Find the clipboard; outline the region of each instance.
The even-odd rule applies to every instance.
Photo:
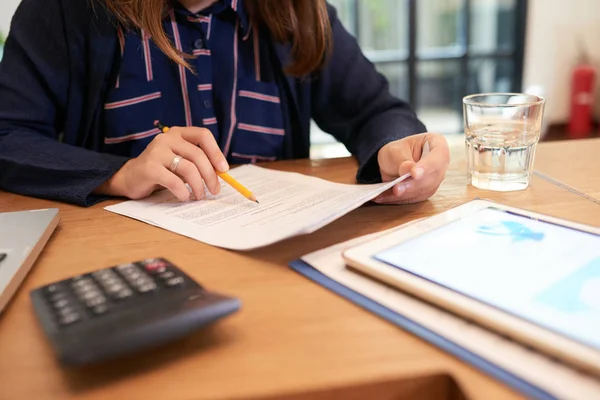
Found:
[[[366,310],[378,316],[450,354],[519,392],[527,397],[541,400],[558,399],[541,388],[504,369],[482,357],[435,332],[365,296],[357,292],[329,277],[302,260],[293,260],[289,265],[292,269],[314,282],[339,295]]]

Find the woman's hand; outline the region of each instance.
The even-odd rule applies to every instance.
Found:
[[[181,201],[192,199],[201,199],[205,197],[205,185],[213,195],[220,191],[220,184],[215,169],[219,172],[226,172],[230,167],[210,131],[204,128],[192,127],[173,127],[166,133],[158,134],[140,155],[124,164],[122,168],[106,182],[97,189],[95,193],[126,197],[132,199],[140,199],[146,197],[160,188],[166,188],[171,192]],[[191,187],[192,193],[187,189],[185,182]],[[182,157],[177,164],[178,156]]]
[[[381,148],[378,154],[378,161],[383,182],[393,180],[407,173],[411,173],[411,178],[396,185],[391,189],[377,197],[374,201],[381,204],[399,204],[419,202],[427,199],[435,193],[444,179],[446,170],[449,163],[449,148],[446,140],[442,135],[431,133],[425,133],[410,136],[400,140],[389,143]]]

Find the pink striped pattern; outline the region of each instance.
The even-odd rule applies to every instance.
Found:
[[[251,160],[252,164],[258,161],[275,161],[277,157],[269,157],[254,155],[249,155],[232,152],[232,156],[234,157]]]
[[[213,87],[213,85],[211,84],[199,84],[197,87],[198,91],[211,91]]]
[[[210,21],[210,17],[203,16],[195,17],[188,16],[187,19],[187,20],[191,22],[202,23],[209,23]]]
[[[238,1],[236,0],[232,0],[231,5],[231,6],[234,11],[238,11],[237,10]]]
[[[208,19],[207,39],[208,40],[210,40],[211,33],[212,21],[212,15],[211,13]]]
[[[207,49],[194,49],[193,51],[193,55],[196,56],[210,56],[211,54],[211,50]]]
[[[161,92],[156,92],[150,94],[133,98],[115,102],[105,104],[103,108],[107,110],[120,108],[133,105],[152,100],[157,99],[161,97]]]
[[[245,36],[244,36],[242,40],[245,41],[248,39],[253,30],[252,23],[252,21],[250,21],[248,29]]]
[[[149,40],[150,42],[150,36],[142,28],[142,39],[144,55],[146,72],[147,80],[149,82],[153,80],[153,72],[151,54],[150,45]]]
[[[217,124],[217,118],[215,117],[211,117],[213,118],[206,118],[202,120],[202,122],[204,126]]]
[[[187,87],[187,83],[186,72],[185,67],[178,65],[180,80],[181,87],[184,105],[186,126],[192,126],[192,122],[191,109],[188,91]],[[176,49],[183,52],[178,26],[173,10],[171,10],[170,15],[174,38]]]
[[[120,25],[117,29],[117,33],[120,49],[121,57],[123,57],[124,53],[125,43],[125,39],[123,31],[121,26]],[[119,89],[120,81],[120,74],[117,78],[115,87]]]
[[[256,81],[259,82],[261,81],[261,72],[260,57],[259,36],[258,29],[256,26],[254,29],[253,39],[254,43],[254,49],[255,69]]]
[[[243,123],[239,123],[238,126],[239,129],[242,130],[261,133],[275,135],[283,136],[286,132],[282,129],[278,129],[261,126],[256,125],[252,125]]]
[[[105,138],[104,141],[105,144],[115,144],[129,141],[138,140],[156,135],[161,131],[156,128],[151,129],[151,130],[115,138]]]
[[[279,97],[266,95],[260,93],[249,91],[244,90],[240,90],[239,92],[239,96],[241,97],[245,97],[263,101],[275,103],[280,103],[280,99]]]
[[[232,137],[237,123],[236,108],[237,89],[238,79],[238,61],[239,53],[238,49],[239,27],[239,20],[237,20],[235,30],[233,41],[234,60],[233,61],[234,65],[233,78],[233,87],[231,99],[231,105],[230,116],[231,122],[229,131],[223,153],[226,155],[229,153]],[[233,1],[237,4],[236,0]]]

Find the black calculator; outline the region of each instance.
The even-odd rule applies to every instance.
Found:
[[[36,314],[61,363],[70,366],[83,365],[113,358],[143,350],[182,337],[238,310],[241,304],[238,299],[206,290],[166,259],[155,258],[116,266],[74,277],[39,288],[31,292],[31,297]]]

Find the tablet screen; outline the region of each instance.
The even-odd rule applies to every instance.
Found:
[[[479,210],[461,219],[448,224],[375,255],[376,259],[493,306],[588,345],[600,349],[600,236],[582,231],[537,220],[500,209],[490,207]]]

